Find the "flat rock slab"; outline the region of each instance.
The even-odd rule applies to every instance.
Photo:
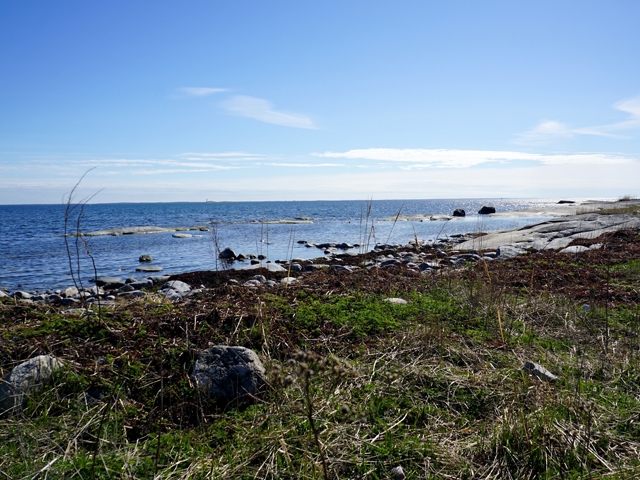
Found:
[[[490,250],[505,246],[512,246],[523,251],[530,248],[536,250],[553,250],[565,248],[575,239],[585,239],[596,238],[602,234],[624,229],[640,228],[640,217],[632,215],[612,215],[586,214],[554,219],[523,227],[507,230],[498,231],[463,242],[454,246],[453,250]]]
[[[136,268],[136,271],[147,272],[161,272],[163,269],[161,267],[155,266],[140,266]]]

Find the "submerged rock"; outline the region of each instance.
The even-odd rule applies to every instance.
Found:
[[[147,272],[160,272],[163,270],[162,267],[156,266],[141,266],[136,268],[136,271]]]

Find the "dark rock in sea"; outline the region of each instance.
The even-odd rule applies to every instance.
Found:
[[[466,214],[465,210],[461,209],[456,209],[455,211],[454,209],[453,216],[456,217],[465,217],[466,215]]]
[[[133,277],[129,277],[125,279],[125,283],[128,284],[133,283],[137,281],[137,279]]]
[[[300,244],[307,244],[307,241],[305,240],[298,240],[297,243]]]
[[[483,206],[478,212],[478,214],[484,215],[489,214],[496,213],[495,207],[491,206]]]
[[[223,250],[218,255],[220,259],[229,260],[233,260],[237,258],[237,254],[230,248],[228,247]]]
[[[259,358],[253,350],[238,346],[226,346],[220,345],[204,350],[197,358],[191,378],[197,387],[217,404],[223,407],[234,407],[251,402],[261,394],[266,384],[266,371]]]
[[[153,257],[151,255],[147,254],[144,254],[139,257],[139,262],[142,263],[148,263],[153,261]]]
[[[268,259],[267,258],[267,256],[262,254],[261,254],[257,256],[257,259],[262,260]]]
[[[259,260],[255,259],[251,259],[250,263],[252,264],[250,265],[257,265],[261,263]]]
[[[575,202],[576,201],[566,200],[561,200],[556,203],[561,204],[574,204]]]

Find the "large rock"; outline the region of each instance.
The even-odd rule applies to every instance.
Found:
[[[184,282],[177,280],[173,280],[167,282],[162,286],[161,291],[170,289],[176,291],[180,293],[185,293],[191,291],[191,286]]]
[[[59,369],[63,366],[62,362],[48,355],[40,355],[29,360],[15,367],[5,379],[0,382],[0,414],[3,413],[20,409],[24,404],[26,400],[25,395],[41,390],[46,384],[50,382],[55,371]]]
[[[483,206],[478,212],[478,214],[484,215],[487,214],[491,214],[496,213],[495,207],[491,206]]]
[[[223,250],[218,255],[220,259],[228,260],[232,260],[236,259],[237,255],[231,248],[228,247]]]
[[[217,404],[224,407],[241,405],[253,401],[260,393],[266,383],[266,371],[256,353],[244,347],[236,346],[214,346],[202,352],[198,357],[191,378],[200,390],[205,393]]]
[[[158,292],[166,297],[169,301],[178,301],[190,294],[192,290],[191,286],[184,282],[176,280],[166,282]]]
[[[456,217],[465,217],[466,215],[466,214],[465,210],[461,209],[455,209],[453,213],[453,216]]]
[[[552,381],[557,380],[558,377],[542,366],[536,363],[530,361],[526,361],[523,367],[523,371],[534,377],[538,378],[539,380]]]
[[[29,293],[24,291],[17,291],[13,293],[13,297],[18,299],[22,299],[27,300],[31,298],[33,296]]]
[[[240,268],[239,270],[259,270],[264,269],[270,272],[285,272],[286,270],[285,268],[277,264],[273,263],[265,263],[259,262],[254,265],[253,260],[251,265]]]
[[[153,261],[153,257],[151,255],[147,254],[142,254],[144,255],[140,255],[139,260],[140,263],[148,263]]]

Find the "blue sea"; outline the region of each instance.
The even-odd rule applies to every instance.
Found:
[[[266,255],[270,260],[297,258],[311,259],[323,256],[322,250],[298,244],[298,240],[320,243],[327,242],[367,243],[371,249],[377,243],[407,243],[416,236],[422,240],[446,237],[452,234],[512,228],[541,221],[541,217],[529,218],[493,218],[474,214],[484,205],[492,205],[500,212],[554,204],[558,200],[522,199],[449,199],[439,200],[237,202],[87,204],[79,223],[81,232],[136,226],[180,227],[209,226],[210,232],[190,231],[192,238],[173,238],[173,232],[136,235],[83,237],[87,243],[79,242],[81,278],[89,286],[93,272],[86,248],[94,258],[99,275],[142,278],[150,275],[135,271],[140,254],[150,254],[154,259],[150,265],[162,267],[162,274],[223,268],[216,256],[218,250],[229,246],[237,253]],[[73,285],[63,231],[65,205],[0,205],[0,287],[13,291],[19,289],[31,291],[62,288]],[[447,221],[402,222],[381,221],[380,218],[416,214],[451,214],[455,208],[463,208],[467,213],[465,220]],[[309,224],[269,224],[265,222],[306,216],[313,222]],[[72,249],[76,248],[75,237],[67,237]],[[76,230],[75,216],[68,231]],[[365,224],[368,209],[370,222]],[[236,262],[235,267],[248,265]]]

